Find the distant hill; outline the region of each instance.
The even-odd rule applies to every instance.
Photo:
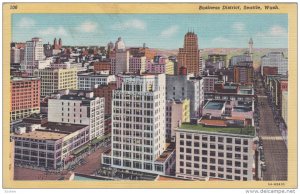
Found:
[[[203,49],[202,57],[205,59],[207,59],[208,54],[226,54],[228,60],[233,56],[240,55],[244,53],[244,52],[248,50],[247,48],[207,48]],[[283,52],[286,57],[287,57],[288,48],[280,48],[276,49],[272,48],[254,48],[253,53],[254,68],[255,67],[259,67],[260,65],[260,59],[264,54],[265,56],[268,52],[272,52],[276,51],[279,52]],[[168,55],[166,56],[177,55],[178,53],[178,49],[166,50],[168,49],[150,49],[156,52],[157,54],[162,55]]]

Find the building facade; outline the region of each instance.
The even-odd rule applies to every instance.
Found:
[[[160,174],[165,174],[171,166],[168,165],[170,159],[175,156],[173,151],[168,151],[165,140],[165,92],[166,88],[165,75],[163,74],[153,75],[149,74],[139,75],[131,75],[128,74],[124,75],[121,87],[113,92],[112,119],[112,147],[109,153],[103,154],[102,163],[117,168]],[[165,154],[164,159],[160,156]]]
[[[21,126],[16,129],[15,133],[12,137],[15,143],[15,163],[25,163],[50,169],[56,169],[63,168],[67,162],[69,157],[75,150],[79,148],[85,144],[89,141],[89,126],[85,125],[77,125],[71,124],[71,125],[52,123],[48,123],[42,126],[40,125],[34,124],[27,126]]]
[[[184,46],[183,48],[179,48],[179,52],[177,57],[178,63],[178,73],[179,71],[179,70],[182,66],[187,68],[188,73],[192,73],[195,75],[193,76],[198,76],[202,74],[202,68],[201,70],[202,65],[200,65],[200,52],[198,48],[198,39],[197,35],[193,32],[189,32],[185,34],[184,41]]]
[[[78,89],[81,90],[92,90],[95,86],[96,85],[107,85],[111,82],[115,82],[116,80],[115,75],[111,75],[102,73],[94,73],[90,72],[92,73],[80,73],[76,76],[78,76]]]
[[[107,85],[95,85],[95,88],[94,86],[93,90],[95,97],[103,97],[105,100],[105,115],[111,115],[112,111],[112,95],[114,90],[117,89],[117,84],[115,82],[111,82]]]
[[[144,73],[146,70],[146,58],[145,56],[141,57],[136,57],[130,56],[129,61],[129,72],[142,73]]]
[[[261,72],[263,76],[263,68],[266,67],[277,67],[278,73],[279,74],[283,75],[287,75],[288,69],[288,59],[283,56],[285,55],[281,52],[271,52],[261,57]]]
[[[200,78],[195,78],[190,74],[188,75],[183,75],[171,76],[167,75],[166,79],[167,87],[167,99],[189,99],[190,101],[190,117],[193,118],[200,118],[201,113],[201,109],[204,102],[203,81],[204,80],[199,77]]]
[[[239,180],[248,181],[253,180],[253,168],[255,160],[254,155],[255,151],[253,142],[255,129],[251,128],[244,128],[242,131],[241,128],[231,128],[221,127],[215,128],[206,126],[186,124],[183,124],[176,132],[176,176],[184,178],[195,179],[195,180],[207,177],[228,180]]]
[[[254,73],[253,67],[253,63],[252,61],[250,62],[240,62],[236,65],[234,67],[234,82],[236,83],[249,84],[253,83],[253,71]]]
[[[56,98],[48,99],[48,121],[50,122],[65,123],[85,125],[89,125],[89,140],[92,140],[96,138],[100,137],[104,135],[104,98],[94,97],[94,93],[90,91],[74,90],[63,90],[59,92],[61,93],[56,94]]]
[[[54,93],[60,90],[67,89],[77,89],[77,68],[46,68],[44,69],[35,69],[33,73],[35,77],[40,77],[41,81],[41,96],[49,96]]]
[[[42,40],[41,38],[32,38],[32,40],[30,41],[26,41],[25,50],[24,62],[21,66],[21,68],[29,73],[29,75],[32,75],[34,69],[37,68],[39,59],[40,60],[42,60],[45,58],[44,54],[44,50]]]
[[[166,105],[166,140],[167,142],[171,142],[173,139],[173,137],[175,141],[175,129],[176,129],[182,124],[180,123],[190,122],[190,100],[186,99],[182,100],[175,100],[171,99],[173,100],[167,100]]]
[[[21,119],[31,115],[31,114],[40,112],[40,91],[41,85],[40,80],[39,78],[31,77],[24,78],[18,77],[13,77],[10,82],[11,92],[11,104],[10,117],[11,121]]]

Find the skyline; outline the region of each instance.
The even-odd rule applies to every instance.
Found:
[[[250,37],[252,37],[254,42],[254,48],[287,48],[288,44],[288,19],[287,14],[262,14],[258,15],[248,14],[212,14],[208,15],[202,14],[54,14],[14,14],[12,17],[12,42],[24,42],[36,36],[42,38],[44,43],[48,42],[52,44],[54,38],[62,38],[63,45],[76,46],[107,45],[111,40],[114,44],[118,37],[122,37],[127,47],[134,46],[141,46],[144,42],[149,48],[172,49],[183,48],[184,35],[189,31],[194,31],[198,36],[199,44],[199,48],[247,48]]]

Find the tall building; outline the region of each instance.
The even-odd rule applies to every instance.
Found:
[[[204,100],[203,79],[199,77],[198,78],[192,77],[192,75],[193,74],[185,75],[171,76],[167,75],[166,79],[167,87],[167,99],[189,99],[190,101],[190,117],[193,118],[200,118],[201,114],[201,109],[204,102]]]
[[[264,67],[277,67],[278,73],[278,74],[287,75],[288,69],[288,59],[283,56],[285,55],[281,52],[271,52],[261,57],[261,72],[262,76],[264,72]]]
[[[11,92],[11,111],[10,109],[11,114],[10,116],[11,120],[16,120],[24,118],[34,113],[39,113],[40,111],[40,87],[41,87],[39,78],[31,77],[24,78],[18,77],[13,77],[10,82]]]
[[[160,174],[166,174],[168,169],[172,167],[171,160],[174,156],[174,152],[167,149],[165,139],[165,93],[166,89],[165,74],[159,74],[155,75],[151,74],[136,75],[130,74],[123,75],[122,87],[113,91],[112,119],[112,147],[110,152],[103,154],[102,163],[116,168],[139,171]]]
[[[21,62],[21,56],[20,49],[16,48],[17,47],[12,47],[10,51],[11,61],[10,63],[15,63],[13,64],[17,63],[20,64]]]
[[[30,41],[26,41],[25,49],[24,62],[21,66],[21,68],[27,72],[28,72],[29,76],[33,74],[33,70],[37,68],[38,64],[39,61],[44,59],[45,58],[44,54],[44,50],[42,40],[41,38],[32,38],[32,40]]]
[[[95,97],[103,97],[105,100],[105,115],[111,115],[112,111],[112,95],[114,90],[117,89],[117,84],[115,82],[111,82],[106,85],[95,85],[95,88],[94,86],[93,90]]]
[[[122,73],[129,72],[129,51],[126,50],[125,44],[121,37],[119,37],[115,44],[115,72],[113,73],[117,74]]]
[[[54,93],[60,90],[67,89],[77,89],[77,68],[71,68],[65,67],[67,68],[52,68],[38,69],[34,70],[34,76],[36,77],[40,77],[41,81],[41,96],[49,96]]]
[[[215,90],[214,87],[215,84],[219,79],[217,75],[209,75],[201,77],[203,78],[203,85],[204,93],[211,92],[213,92]]]
[[[179,70],[182,66],[187,68],[188,72],[188,73],[192,73],[196,76],[198,76],[202,74],[202,63],[200,66],[200,52],[198,48],[198,39],[197,35],[193,32],[189,32],[185,35],[184,42],[184,46],[183,48],[179,48],[179,52],[177,57],[178,61],[178,73],[179,71]]]
[[[240,126],[236,126],[228,127],[225,121],[221,120],[208,120],[204,119],[200,125],[194,124],[183,124],[176,132],[176,176],[179,177],[193,179],[199,179],[207,177],[228,180],[239,180],[248,181],[253,180],[255,168],[254,169],[255,163],[255,146],[254,142],[255,134],[255,128],[248,126],[244,127]]]
[[[190,100],[186,99],[182,100],[175,100],[171,99],[173,100],[167,100],[166,105],[166,141],[169,142],[173,140],[173,137],[175,141],[175,129],[177,129],[181,124],[182,123],[186,123],[190,122]]]
[[[89,125],[89,140],[100,137],[104,135],[104,98],[94,97],[94,93],[92,91],[72,90],[61,90],[56,96],[56,98],[52,98],[48,100],[48,122],[65,123],[84,125]]]
[[[254,73],[253,66],[253,62],[251,61],[248,62],[246,61],[242,62],[240,62],[236,65],[234,67],[234,82],[237,83],[242,83],[244,84],[253,83],[253,71]]]

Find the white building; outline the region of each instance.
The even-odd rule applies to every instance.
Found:
[[[90,91],[72,90],[64,90],[59,92],[54,99],[48,99],[48,122],[66,123],[75,124],[89,125],[90,130],[89,133],[89,140],[103,136],[104,132],[104,98],[94,97],[94,93]]]
[[[278,74],[287,75],[288,69],[288,59],[283,56],[285,55],[281,52],[271,52],[261,57],[261,73],[263,76],[263,68],[266,67],[277,67]]]
[[[187,124],[183,124],[176,132],[176,176],[179,177],[193,179],[201,179],[206,177],[229,180],[241,180],[248,181],[253,180],[255,165],[255,151],[256,147],[253,143],[255,135],[255,131],[253,127],[243,127],[245,128],[237,127],[217,127]],[[212,125],[212,121],[208,124]]]
[[[140,171],[144,172],[162,174],[168,174],[174,163],[174,150],[167,148],[165,141],[165,103],[165,93],[166,89],[165,74],[152,75],[150,74],[139,75],[128,74],[123,75],[121,88],[114,90],[113,94],[112,115],[112,147],[110,152],[103,154],[102,163],[117,168]]]
[[[44,53],[44,51],[42,39],[38,38],[32,38],[32,40],[30,41],[26,41],[25,50],[24,62],[21,66],[22,69],[27,71],[30,74],[28,75],[32,75],[34,68],[35,70],[38,66],[38,61],[42,60],[45,58]]]
[[[129,72],[129,51],[126,50],[125,44],[121,38],[122,37],[119,37],[115,44],[115,74],[124,73]]]
[[[104,74],[100,73],[95,73],[91,72],[89,73],[82,73],[78,74],[78,89],[83,90],[92,90],[95,85],[107,85],[111,82],[117,81],[116,80],[115,75]]]
[[[194,78],[196,77],[192,77],[192,73],[187,75],[177,75],[175,76],[167,75],[166,84],[167,82],[167,99],[189,99],[190,101],[190,117],[193,118],[200,118],[201,114],[201,110],[204,102],[203,79],[200,77]]]

